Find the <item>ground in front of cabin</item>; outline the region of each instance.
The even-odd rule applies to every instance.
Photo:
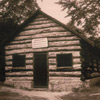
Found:
[[[56,92],[44,91],[40,91],[26,90],[18,89],[9,87],[2,85],[0,87],[0,100],[100,100],[100,87],[84,88],[76,88],[78,89],[74,88],[72,91],[62,92]]]

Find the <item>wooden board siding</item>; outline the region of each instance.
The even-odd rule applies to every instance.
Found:
[[[38,17],[26,27],[22,30],[18,36],[16,36],[14,40],[10,42],[10,44],[5,47],[6,53],[5,57],[6,61],[6,68],[5,66],[6,72],[6,79],[9,79],[11,76],[13,81],[17,76],[17,78],[16,80],[21,77],[23,77],[23,79],[27,79],[30,76],[32,81],[33,79],[34,72],[33,74],[34,66],[33,67],[34,62],[33,61],[34,57],[33,53],[36,52],[47,52],[48,54],[49,73],[49,76],[52,77],[80,77],[81,75],[80,71],[81,71],[81,60],[80,51],[81,50],[80,43],[80,38],[79,38],[70,32],[66,30],[59,25],[55,23],[47,18],[44,18],[44,16],[40,16],[42,17]],[[60,70],[58,70],[57,65],[56,55],[59,54],[69,54],[67,53],[72,53],[73,65],[72,70],[61,70],[63,72],[59,72]],[[24,55],[26,56],[25,67],[21,68],[21,67],[17,69],[12,67],[12,55],[15,54]],[[33,49],[32,46],[32,39],[36,39],[37,38],[47,38],[48,40],[48,47],[44,48]],[[17,72],[18,70],[20,72]]]

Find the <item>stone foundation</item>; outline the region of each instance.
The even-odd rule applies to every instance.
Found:
[[[73,89],[74,88],[78,88],[82,86],[82,80],[81,82],[80,78],[72,77],[63,77],[65,78],[61,77],[56,77],[54,78],[50,78],[49,85],[49,90],[54,91],[68,91]]]
[[[5,85],[6,85],[18,88],[27,89],[32,89],[32,86],[33,82],[31,81],[5,81]]]
[[[75,77],[51,77],[50,76],[49,81],[48,89],[45,90],[51,91],[69,91],[73,89],[73,88],[77,88],[82,87],[83,83],[80,79],[80,76],[79,78]],[[10,81],[6,80],[5,83],[7,85],[18,88],[27,89],[31,89],[36,90],[36,89],[39,90],[36,88],[34,89],[33,86],[34,88],[33,81]],[[42,90],[42,88],[40,89]],[[43,89],[44,90],[46,89]]]

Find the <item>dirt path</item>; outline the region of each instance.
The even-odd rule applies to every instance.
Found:
[[[36,91],[30,90],[32,91],[19,89],[7,87],[6,86],[2,86],[1,88],[0,86],[0,100],[100,100],[100,87],[85,88],[77,90],[78,89],[72,90],[74,91],[64,92],[58,92],[42,91]]]
[[[71,91],[67,92],[56,92],[42,91],[27,91],[25,90],[12,88],[3,86],[1,89],[2,91],[6,91],[7,93],[7,91],[13,93],[17,93],[21,95],[22,96],[26,96],[31,98],[34,97],[45,98],[47,100],[62,100],[60,97],[68,94],[72,92]],[[45,99],[41,99],[39,100],[43,100]],[[19,98],[18,100],[20,100]],[[34,100],[35,100],[35,99],[34,98]]]

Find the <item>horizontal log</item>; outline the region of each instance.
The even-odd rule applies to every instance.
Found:
[[[51,69],[48,71],[53,72],[72,72],[77,71],[81,71],[81,68],[76,69],[70,68],[72,69],[68,68],[70,69],[66,68],[61,68],[63,69],[55,69],[57,70]]]
[[[56,56],[51,56],[49,57],[48,55],[48,59],[52,59],[55,58],[56,60]],[[81,59],[81,56],[73,56],[73,58],[77,58]]]
[[[9,45],[5,47],[6,51],[8,49],[12,49],[25,48],[32,47],[32,43],[27,43],[29,44],[24,43],[26,44],[21,44],[13,45]]]
[[[73,66],[68,68],[69,67],[57,67],[57,64],[53,63],[50,63],[48,64],[49,70],[58,70],[69,69],[73,69],[78,70],[76,69],[81,69],[81,63],[79,61],[78,63],[74,63]]]
[[[30,70],[28,69],[33,70],[33,63],[29,64],[28,66],[28,64],[24,67],[16,67],[16,68],[11,65],[13,64],[6,65],[5,68],[6,72],[8,70],[12,71],[10,70],[18,70],[16,69],[21,70],[21,69],[24,70]]]
[[[49,75],[66,75],[70,74],[75,75],[80,75],[81,74],[81,70],[77,70],[79,69],[75,70],[49,70]],[[29,70],[8,70],[6,71],[6,75],[33,75],[33,70],[27,69]]]
[[[24,53],[22,54],[28,53],[39,52],[48,52],[46,51],[48,50],[46,49],[38,49],[40,50],[36,49],[34,51],[31,49],[22,49],[18,50],[14,50],[6,51],[5,55],[8,56],[12,54],[21,54]],[[50,52],[59,52],[57,51],[64,52],[65,51],[69,53],[73,52],[77,53],[75,52],[80,52],[81,49],[71,49],[65,50],[67,49],[62,49],[60,50],[53,50],[47,51]],[[79,53],[79,55],[80,55],[80,54]],[[78,55],[77,54],[77,56],[78,56]]]
[[[5,65],[12,65],[12,61],[7,61],[6,60]]]
[[[57,59],[55,58],[51,58],[53,59],[48,59],[48,62],[51,63],[56,63],[57,61]]]
[[[44,29],[48,29],[49,27],[49,29],[53,28],[57,28],[58,27],[59,29],[59,25],[53,25],[49,26],[38,27],[34,28],[36,27],[28,28],[23,28],[25,29],[21,31],[31,30]]]
[[[11,55],[6,56],[5,54],[5,60],[7,61],[8,60],[12,60],[12,55]]]
[[[19,36],[22,35],[20,36],[26,35],[27,37],[28,33],[30,35],[42,33],[51,33],[55,32],[59,33],[64,32],[69,32],[70,34],[70,32],[65,30],[65,29],[57,27],[56,28],[54,27],[55,28],[51,27],[53,28],[48,28],[44,29],[43,27],[43,29],[33,30],[24,30],[20,32]],[[72,33],[71,32],[71,34],[72,34]]]
[[[80,64],[73,64],[73,68],[76,69],[77,69],[81,68],[81,64],[83,63],[78,63]]]
[[[53,51],[58,50],[63,50],[61,49],[65,50],[64,49],[68,50],[69,49],[70,50],[71,49],[75,50],[73,49],[81,49],[81,47],[79,46],[63,46],[59,45],[59,47],[57,44],[57,47],[52,46],[54,47],[50,46],[47,48],[42,48],[32,49],[32,44],[26,44],[28,45],[25,44],[23,45],[15,45],[7,46],[6,49],[7,51],[5,52],[10,52],[14,50],[17,50],[15,51],[19,50],[18,51],[21,50],[23,49],[21,48],[31,49],[31,51],[39,51],[37,50],[46,51],[51,51],[55,50]],[[27,50],[26,51],[27,53]]]
[[[30,39],[41,38],[46,37],[44,38],[55,37],[60,37],[64,36],[69,37],[74,36],[68,32],[64,31],[66,32],[61,31],[63,32],[45,32],[41,33],[43,32],[36,33],[32,34],[34,33],[30,34],[29,34],[22,36],[24,35],[21,35],[14,40],[16,40],[21,39],[19,40],[24,39]],[[35,31],[34,30],[34,32],[35,32]]]
[[[75,38],[71,39],[69,38],[68,40],[65,36],[65,38],[60,38],[52,39],[48,39],[49,42],[53,42],[64,41],[77,41],[80,40],[76,38],[75,40]]]
[[[5,66],[5,71],[10,70],[14,67],[11,66]]]
[[[48,24],[48,23],[51,24],[55,24],[53,23],[55,22],[51,21],[45,20],[47,21],[43,21],[35,22],[37,21],[29,23],[29,25],[37,25]]]
[[[23,71],[25,72],[22,71],[20,72],[6,72],[5,75],[33,75],[33,71]]]
[[[64,76],[69,75],[81,75],[81,72],[79,71],[75,71],[73,72],[49,72],[49,76],[56,75],[56,76],[58,75],[61,76],[59,75],[63,76],[66,75]]]
[[[32,83],[31,82],[34,80],[32,79],[16,79],[16,77],[6,77],[11,79],[7,80],[6,81],[5,83],[9,81],[12,82],[16,82],[14,81],[18,82],[19,85],[19,81],[20,82],[23,84],[26,82]],[[25,76],[25,78],[26,78],[26,77]],[[12,78],[13,78],[13,79],[12,80]],[[23,82],[24,83],[22,83],[22,82]]]
[[[9,81],[16,81],[21,80],[19,81],[24,80],[22,81],[26,80],[29,81],[33,80],[33,77],[6,77],[6,80]]]
[[[79,62],[81,62],[80,58],[74,58],[72,59],[74,63]]]
[[[35,28],[23,30],[21,31],[23,32],[28,31],[26,32],[31,32],[38,33],[36,32],[40,33],[49,32],[56,31],[54,32],[61,31],[59,32],[63,31],[67,31],[62,27],[54,26],[56,27],[53,27],[49,28],[51,27],[39,28]]]
[[[54,21],[50,20],[47,18],[43,18],[39,19],[36,19],[32,22],[30,23],[37,23],[35,22],[39,23],[49,21],[49,22],[53,22],[54,24]]]
[[[61,45],[56,44],[58,45],[50,44],[52,45],[50,45],[46,48],[39,48],[33,49],[33,51],[36,50],[35,51],[39,49],[43,49],[44,50],[45,49],[45,51],[48,50],[46,51],[53,50],[66,49],[81,49],[81,48],[80,44],[62,44],[61,42]],[[15,45],[17,44],[13,45],[9,45],[5,47],[5,48],[7,52],[13,50],[19,50],[23,48],[24,49],[25,48],[27,50],[32,49],[32,43],[28,43],[30,44],[19,44]],[[60,42],[60,41],[59,40],[59,42]],[[69,41],[68,40],[68,42],[69,42]]]
[[[43,24],[33,25],[29,25],[23,29],[37,28],[41,28],[48,27],[52,27],[55,26],[53,27],[58,26],[60,27],[58,24],[54,23],[41,23]]]
[[[30,43],[33,41],[31,39],[27,39],[25,40],[20,40],[14,41],[16,40],[11,41],[9,45],[21,44]]]
[[[79,50],[80,52],[81,48],[81,47],[76,45],[75,47],[74,44],[71,46],[70,47],[68,43],[68,47],[67,45],[65,45],[67,46],[63,45],[63,42],[59,45],[55,43],[52,44],[51,42],[49,45],[52,45],[47,48],[40,48],[32,49],[32,45],[30,44],[19,45],[15,45],[7,46],[6,49],[6,54],[9,54],[20,53],[20,52],[24,54],[28,52],[33,53],[31,52],[38,51],[50,51],[48,52],[53,51],[60,51],[58,50],[67,51],[75,51]],[[67,42],[69,43],[70,43],[71,42]],[[55,47],[55,45],[56,45],[56,46]]]
[[[29,66],[27,63],[26,68],[27,69],[33,69],[33,63],[29,64]]]
[[[44,38],[45,37],[46,38],[58,36],[58,37],[63,36],[72,36],[70,33],[66,32],[61,32],[57,33],[59,32],[55,32],[49,33],[51,32],[43,33],[39,32],[41,33],[37,33],[30,35],[32,34],[22,35],[21,35],[15,38],[15,41],[20,40],[25,40],[25,39],[29,40],[32,39],[30,40],[37,38]]]
[[[45,20],[43,21],[48,20],[50,20],[48,18],[44,17],[40,18],[37,18],[33,21],[38,21]]]
[[[49,72],[70,72],[81,71],[81,68],[77,69],[73,69],[63,68],[64,69],[59,69],[53,70],[55,69],[49,69]],[[4,71],[7,72],[21,72],[24,71],[22,72],[26,71],[24,72],[28,71],[32,71],[33,72],[35,70],[31,69],[11,69],[9,70]]]
[[[32,49],[28,49],[24,48],[26,49],[13,50],[7,51],[6,50],[5,55],[17,54],[21,54],[32,53],[33,52]]]
[[[66,46],[68,45],[65,46],[59,45],[59,47],[57,46],[58,47],[54,46],[56,47],[53,46],[49,46],[48,51],[50,51],[55,50],[53,51],[57,50],[68,49],[66,50],[70,49],[68,50],[72,49],[74,50],[75,49],[81,49],[81,47],[79,46],[73,46],[75,45],[71,46]]]
[[[82,49],[62,49],[52,50],[48,50],[48,51],[45,49],[37,49],[32,52],[50,52],[63,51],[80,51]]]
[[[69,34],[68,36],[64,36],[58,37],[59,36],[53,37],[48,38],[49,41],[52,41],[55,40],[53,41],[58,40],[68,40],[77,39],[81,39],[79,37],[75,36],[74,35],[69,37]]]
[[[63,75],[59,75],[55,74],[56,75],[49,75],[49,77],[81,77],[81,75],[76,75],[70,74],[66,75],[68,74],[65,75],[61,74]],[[6,77],[33,77],[33,75],[6,75]]]
[[[33,39],[36,38],[40,38],[44,37],[48,38],[57,37],[63,37],[64,36],[69,37],[73,36],[70,32],[66,32],[65,30],[65,32],[63,31],[61,32],[48,32],[42,33],[34,34]]]
[[[33,77],[33,75],[5,75],[5,77]]]
[[[28,60],[32,58],[33,60],[33,53],[29,53],[27,54],[26,52],[26,59],[28,59]]]
[[[49,77],[81,77],[81,75],[75,75],[70,74],[66,75],[49,75]]]
[[[78,62],[73,62],[73,66],[75,64],[81,64],[83,62],[80,61]],[[57,63],[56,62],[50,63],[49,61],[49,65],[57,65]]]
[[[47,17],[41,14],[40,13],[37,17],[36,15],[36,19],[43,18],[47,18]],[[49,18],[48,20],[50,20]],[[34,20],[34,19],[33,18],[33,20]]]
[[[67,54],[71,53],[73,57],[76,56],[80,56],[80,51],[58,51],[54,52],[49,52],[48,55],[50,57],[56,57],[57,54]]]
[[[52,65],[48,64],[48,69],[51,70],[57,70],[57,65],[56,64],[54,65],[50,64]]]
[[[31,71],[32,73],[33,69],[10,69],[12,70],[7,70],[4,72],[26,72],[29,71],[27,72]]]
[[[68,79],[70,81],[68,82],[74,83],[75,82],[79,82],[80,81],[81,83],[80,77],[49,77],[49,81],[55,80],[53,81],[57,80],[61,81],[59,80],[65,80],[67,82]]]
[[[65,45],[76,44],[80,44],[79,40],[76,40],[72,41],[61,41],[53,42],[49,42],[49,46],[55,46],[62,45],[60,46]]]
[[[31,62],[26,62],[26,65],[33,65],[35,63]],[[33,68],[33,67],[32,66],[32,68]]]
[[[29,63],[33,63],[33,60],[26,60],[26,64]]]
[[[33,63],[30,64],[32,65],[28,64],[24,67],[18,67],[20,70],[20,68],[25,69],[25,67],[29,66],[33,66]],[[8,64],[10,65],[5,65],[5,67],[12,67],[12,64]],[[14,67],[15,70],[17,67]],[[7,62],[11,62],[13,61],[9,61]]]

